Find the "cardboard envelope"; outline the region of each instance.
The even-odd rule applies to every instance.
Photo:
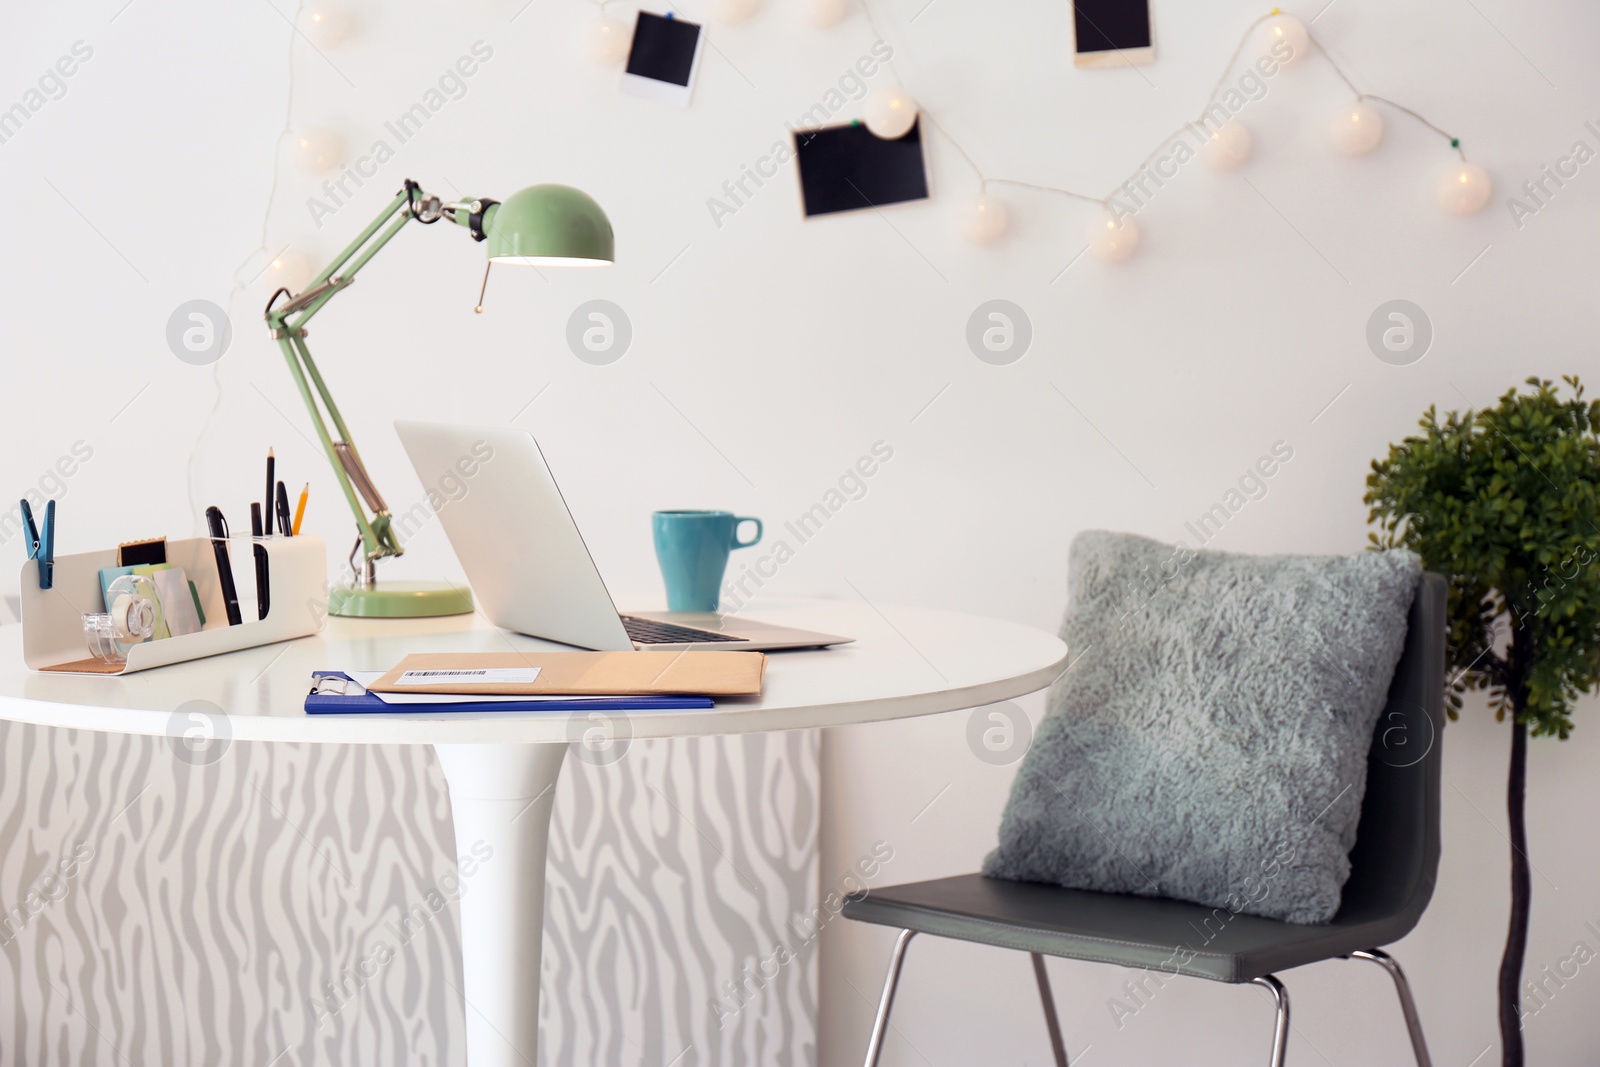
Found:
[[[368,688],[375,692],[510,695],[589,695],[678,694],[717,696],[760,694],[767,656],[758,652],[730,651],[571,652],[485,653],[420,653],[409,655]]]

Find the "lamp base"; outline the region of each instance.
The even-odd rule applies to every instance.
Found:
[[[411,618],[444,616],[469,613],[474,610],[474,600],[470,588],[441,581],[388,581],[370,586],[341,586],[329,591],[328,614],[345,617],[384,618]]]

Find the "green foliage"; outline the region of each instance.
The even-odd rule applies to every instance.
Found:
[[[1492,409],[1447,414],[1441,423],[1431,406],[1419,423],[1423,432],[1392,446],[1386,459],[1373,461],[1365,500],[1380,531],[1369,536],[1374,548],[1405,547],[1417,552],[1428,569],[1447,576],[1449,584],[1450,717],[1456,717],[1464,690],[1488,690],[1491,707],[1502,720],[1508,710],[1535,735],[1569,736],[1573,701],[1600,682],[1600,401],[1585,404],[1579,379],[1567,376],[1573,395],[1565,399],[1551,382],[1529,377],[1527,393],[1510,389]]]

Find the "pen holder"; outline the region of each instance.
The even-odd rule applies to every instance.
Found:
[[[117,566],[117,549],[56,557],[52,589],[39,589],[37,560],[26,561],[21,575],[21,609],[25,663],[30,669],[66,673],[118,675],[309,635],[318,631],[326,614],[327,572],[325,543],[318,537],[235,538],[227,542],[243,623],[229,626],[211,538],[197,538],[167,542],[167,562],[183,569],[197,596],[206,621],[200,631],[139,643],[127,649],[126,663],[108,663],[90,654],[85,638],[82,616],[105,611],[99,571]],[[266,618],[257,620],[254,546],[261,545],[268,554],[270,605]]]

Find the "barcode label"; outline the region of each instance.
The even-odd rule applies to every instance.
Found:
[[[540,673],[540,667],[517,668],[407,670],[400,675],[395,684],[401,686],[432,685],[453,682],[463,682],[505,684],[528,684],[534,682]]]

